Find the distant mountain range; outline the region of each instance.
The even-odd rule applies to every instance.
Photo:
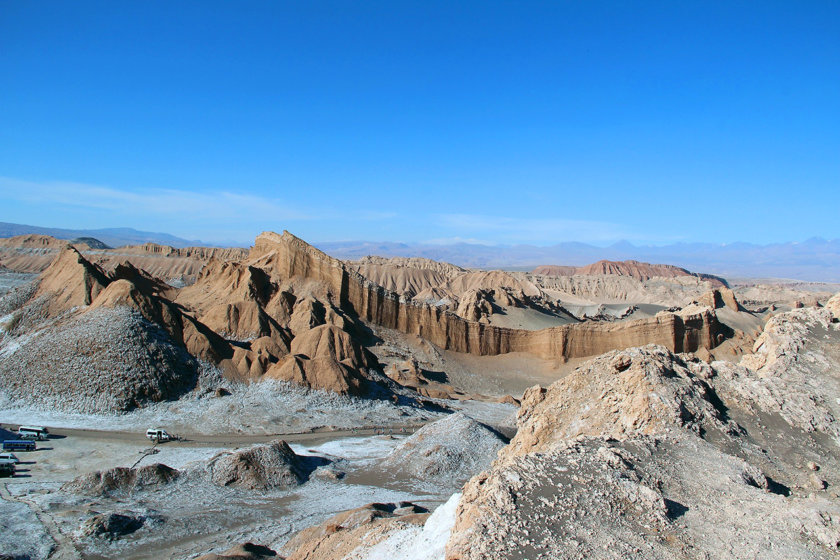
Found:
[[[805,241],[762,245],[746,243],[716,244],[706,243],[681,243],[663,246],[635,246],[625,240],[607,247],[599,247],[582,243],[569,242],[543,247],[529,245],[493,246],[461,243],[449,245],[434,245],[376,242],[327,242],[314,245],[335,257],[346,259],[357,259],[369,254],[384,256],[417,256],[473,268],[500,268],[529,270],[539,265],[566,265],[581,266],[601,260],[634,260],[675,265],[692,271],[713,274],[727,278],[781,278],[807,281],[840,282],[840,240],[813,238]]]
[[[82,229],[68,229],[43,227],[12,223],[0,222],[0,238],[31,234],[48,235],[56,238],[69,240],[86,237],[92,237],[111,247],[117,247],[125,245],[137,245],[151,242],[180,248],[182,247],[208,245],[200,241],[188,240],[164,233],[149,232],[128,228]]]
[[[313,243],[320,249],[337,258],[356,259],[369,255],[409,257],[413,256],[448,262],[468,268],[496,268],[528,270],[541,265],[561,265],[582,266],[601,260],[633,260],[679,266],[694,272],[713,274],[727,278],[782,278],[796,280],[824,282],[840,282],[840,239],[830,240],[812,238],[805,241],[761,245],[741,242],[726,244],[698,243],[681,243],[662,246],[637,246],[623,240],[605,248],[577,242],[566,242],[544,247],[529,245],[497,246],[463,243],[445,245],[387,242],[350,241]],[[189,240],[163,233],[141,231],[129,228],[83,229],[61,229],[0,222],[0,238],[28,234],[40,234],[68,240],[83,237],[93,237],[112,247],[141,244],[150,242],[177,247],[214,245],[195,240]]]

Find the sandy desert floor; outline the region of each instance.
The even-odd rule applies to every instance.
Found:
[[[349,427],[349,415],[335,415],[338,426],[328,428],[312,426],[304,433],[289,433],[296,423],[279,421],[263,427],[262,433],[247,430],[246,425],[266,417],[254,412],[238,423],[193,424],[197,418],[209,418],[217,403],[204,399],[178,409],[181,414],[144,411],[118,416],[52,414],[14,407],[0,410],[4,440],[13,437],[12,431],[22,422],[50,425],[51,438],[38,443],[38,451],[16,453],[21,460],[16,477],[0,481],[0,508],[4,513],[0,534],[0,549],[14,557],[49,558],[188,558],[250,539],[278,550],[297,530],[319,523],[341,511],[371,503],[408,501],[432,509],[447,500],[464,481],[409,479],[379,468],[380,462],[420,425],[442,415],[395,410],[389,422],[381,422],[375,427]],[[330,477],[313,471],[302,485],[288,489],[252,490],[215,486],[202,475],[205,462],[216,454],[278,439],[286,440],[297,454],[320,466],[329,467]],[[109,496],[86,496],[61,489],[63,484],[83,474],[114,467],[135,467],[161,463],[187,474],[163,490],[113,494]],[[97,513],[125,513],[153,520],[132,534],[116,540],[78,536],[80,525]],[[470,414],[509,433],[514,422],[515,408],[497,403],[454,402]],[[184,439],[155,446],[144,437],[145,428],[160,425]],[[202,426],[200,431],[186,431],[188,425]],[[261,414],[277,414],[270,405]],[[261,409],[246,404],[242,408],[254,411]]]

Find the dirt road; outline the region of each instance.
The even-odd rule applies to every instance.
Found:
[[[170,445],[197,447],[236,447],[244,445],[269,442],[277,439],[313,445],[326,441],[344,438],[370,436],[384,434],[411,434],[425,424],[418,423],[398,426],[376,427],[366,427],[359,429],[321,429],[307,432],[272,434],[220,434],[210,435],[204,434],[172,433],[181,439],[165,444]],[[50,434],[50,441],[69,437],[101,441],[118,441],[124,443],[148,444],[149,441],[142,432],[128,431],[117,431],[57,428],[46,426]],[[17,430],[18,424],[0,424],[0,428],[13,433]]]

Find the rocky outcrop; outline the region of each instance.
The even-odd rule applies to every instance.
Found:
[[[184,347],[191,356],[219,365],[231,378],[247,378],[253,373],[250,369],[250,364],[246,363],[247,353],[237,352],[232,345],[199,321],[168,300],[145,292],[137,285],[127,280],[115,280],[97,298],[90,307],[88,313],[103,308],[117,309],[124,308],[136,310],[149,321],[163,328],[174,343]]]
[[[355,341],[348,333],[333,325],[320,325],[295,337],[291,342],[290,356],[270,368],[266,373],[266,378],[293,382],[310,388],[360,396],[366,394],[369,380],[364,374],[364,370],[375,363],[375,358]]]
[[[132,512],[110,512],[102,514],[96,514],[87,519],[75,534],[79,537],[96,537],[114,540],[126,535],[132,534],[147,524],[153,524],[162,521],[157,515],[152,517]]]
[[[259,560],[275,558],[279,558],[275,551],[267,547],[248,542],[248,543],[239,544],[219,554],[213,553],[198,556],[195,560]]]
[[[24,235],[0,240],[0,259],[8,268],[17,272],[39,273],[46,269],[64,247],[71,245],[85,255],[86,259],[92,262],[107,272],[112,271],[114,267],[128,260],[135,266],[157,277],[169,279],[177,278],[191,283],[209,260],[241,260],[247,255],[248,249],[201,247],[175,248],[151,243],[135,246],[125,246],[113,249],[107,247],[91,238],[80,238],[70,242],[43,235]]]
[[[85,474],[76,478],[62,486],[63,491],[102,497],[118,493],[128,494],[140,490],[159,487],[176,481],[180,475],[180,471],[159,463],[136,468],[117,467]]]
[[[742,309],[735,296],[734,292],[730,288],[722,287],[709,291],[697,301],[702,305],[715,309],[726,307],[734,311],[738,311]]]
[[[448,560],[509,559],[530,555],[543,558],[654,559],[763,557],[777,559],[835,558],[840,537],[840,504],[827,489],[840,473],[836,401],[840,391],[835,371],[840,359],[837,343],[840,331],[825,309],[809,308],[780,315],[770,321],[755,350],[760,356],[741,361],[758,369],[718,362],[710,364],[653,346],[608,353],[589,362],[547,388],[534,387],[525,393],[518,416],[518,432],[489,470],[471,479],[465,487],[445,556]]]
[[[456,313],[460,317],[469,321],[480,322],[487,322],[488,317],[494,312],[493,305],[490,294],[483,290],[469,290],[461,296]]]
[[[710,369],[701,362],[688,360],[659,346],[649,346],[607,353],[578,367],[574,372],[546,388],[535,386],[525,392],[518,415],[519,428],[517,435],[505,451],[505,457],[509,459],[522,454],[547,451],[561,442],[581,436],[602,436],[616,438],[664,433],[675,426],[696,433],[716,432],[723,437],[737,432],[738,426],[728,421],[714,403],[714,391],[703,377]]]
[[[594,355],[613,349],[656,343],[678,352],[715,347],[719,327],[712,311],[703,311],[694,315],[662,314],[652,318],[609,325],[591,324],[575,324],[534,331],[501,328],[466,320],[440,308],[407,301],[362,277],[357,272],[286,232],[281,235],[269,232],[259,235],[250,254],[249,264],[265,269],[278,282],[294,277],[305,278],[321,283],[340,308],[350,310],[363,319],[385,327],[420,336],[442,348],[477,355],[494,355],[513,352],[526,352],[545,358],[569,359]]]
[[[108,275],[111,280],[126,280],[130,282],[144,293],[164,298],[171,299],[176,295],[177,290],[168,284],[144,270],[138,268],[129,261],[124,261],[116,265]]]
[[[305,471],[300,459],[291,449],[285,441],[278,440],[265,445],[257,445],[247,449],[231,453],[221,453],[208,462],[212,482],[221,486],[235,486],[250,489],[260,489],[285,488],[301,484],[305,478]]]
[[[176,398],[196,387],[205,367],[178,344],[174,343],[166,331],[133,309],[120,306],[112,308],[103,307],[89,310],[63,319],[60,324],[46,327],[27,337],[23,342],[7,344],[0,352],[0,386],[9,397],[23,400],[29,404],[83,412],[107,412],[131,410],[147,403]]]
[[[450,399],[464,394],[458,391],[451,385],[435,379],[425,371],[413,357],[403,361],[390,364],[384,371],[385,375],[403,387],[411,389],[426,397],[440,399]]]
[[[822,432],[840,443],[840,403],[836,400],[840,392],[840,380],[837,376],[837,365],[840,361],[840,326],[833,321],[835,317],[828,308],[803,308],[776,315],[769,320],[753,347],[753,353],[743,356],[738,366],[724,362],[713,363],[722,383],[736,400],[778,414],[789,423],[807,433]]]
[[[832,313],[834,322],[840,321],[840,293],[830,298],[826,303],[825,307],[828,311]]]
[[[404,441],[387,456],[382,463],[384,469],[412,478],[423,480],[434,480],[435,484],[463,482],[470,477],[487,468],[507,441],[493,430],[462,413],[457,413],[426,425]]]
[[[351,556],[354,551],[374,546],[384,541],[396,532],[421,526],[428,517],[427,510],[408,502],[386,504],[374,503],[341,513],[316,526],[305,529],[293,537],[283,548],[287,553],[286,560],[343,560]]]
[[[686,558],[717,558],[734,560],[749,557],[802,560],[835,558],[839,529],[836,521],[840,508],[825,497],[798,499],[785,498],[756,467],[698,438],[680,436],[663,439],[637,436],[622,440],[588,437],[563,442],[545,453],[526,455],[476,477],[466,486],[447,547],[446,560],[510,559],[534,556],[547,559],[590,558],[601,560],[680,560]]]
[[[39,279],[39,286],[35,296],[50,296],[49,313],[54,316],[73,308],[88,305],[106,288],[110,281],[102,269],[84,259],[74,247],[66,246],[52,263],[41,275]]]
[[[305,297],[299,299],[295,302],[293,311],[289,321],[289,329],[296,336],[307,332],[319,326],[326,324],[334,325],[341,329],[345,329],[348,325],[348,321],[331,305],[318,300],[312,297]]]
[[[239,262],[222,261],[213,259],[208,262],[194,284],[180,290],[176,302],[186,306],[200,314],[221,303],[235,303],[243,301],[249,301],[265,306],[277,291],[276,287],[262,269]]]
[[[537,267],[531,272],[537,275],[560,276],[571,276],[575,275],[590,276],[627,276],[642,281],[659,278],[695,277],[710,282],[713,286],[724,287],[728,286],[724,279],[713,275],[689,272],[685,269],[671,265],[646,263],[633,260],[617,261],[603,260],[581,267],[554,266],[550,265]]]

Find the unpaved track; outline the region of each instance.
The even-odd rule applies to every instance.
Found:
[[[235,448],[279,439],[311,446],[338,439],[375,436],[381,434],[411,434],[423,424],[335,430],[324,429],[300,433],[270,434],[218,434],[214,435],[182,433],[178,434],[182,439],[153,446],[145,436],[145,432],[74,429],[47,426],[51,439],[36,442],[40,450],[30,453],[17,453],[26,469],[24,476],[8,479],[8,484],[59,483],[66,481],[90,468],[90,457],[81,464],[74,462],[74,470],[60,472],[51,470],[51,466],[66,461],[66,456],[55,455],[68,445],[80,444],[82,448],[92,450],[149,448],[140,456],[128,454],[114,463],[135,466],[152,454],[147,452],[154,447],[163,448],[181,447],[196,448]],[[0,484],[0,495],[5,501],[22,503],[30,509],[43,526],[55,544],[49,559],[78,559],[83,557],[76,548],[72,536],[62,533],[50,512],[42,510],[37,503],[22,495],[11,494],[5,481]],[[12,434],[4,433],[5,438],[12,437],[19,424],[0,424],[1,428]]]
[[[9,492],[6,482],[0,485],[0,496],[4,500],[10,502],[15,501],[24,504],[31,510],[38,520],[44,527],[55,544],[55,547],[50,554],[48,558],[74,560],[83,558],[76,548],[72,540],[64,537],[52,517],[47,513],[43,511],[34,503],[22,496],[16,497]]]
[[[305,432],[270,434],[206,434],[172,433],[182,439],[168,443],[196,447],[231,447],[268,442],[279,439],[289,442],[318,443],[330,440],[386,434],[411,434],[424,425],[424,423],[409,424],[378,427],[365,427],[361,429],[340,429],[336,430],[324,429]],[[59,428],[47,427],[52,438],[57,439],[67,437],[86,439],[103,440],[142,444],[149,442],[144,433],[133,431],[117,431]],[[17,430],[18,424],[0,424],[0,428],[13,432]]]

